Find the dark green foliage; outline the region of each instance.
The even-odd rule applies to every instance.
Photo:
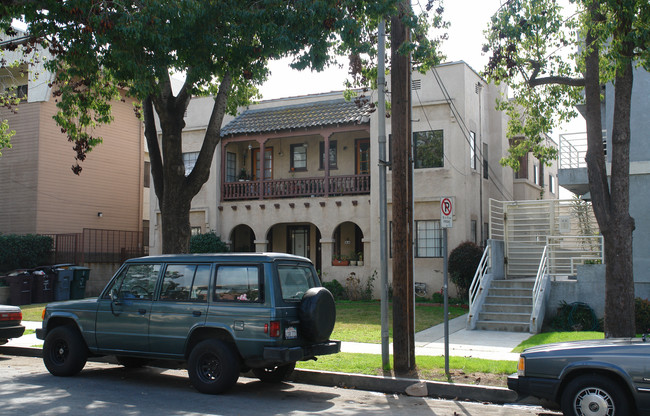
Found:
[[[230,251],[226,243],[225,243],[213,231],[207,233],[195,235],[190,238],[190,242],[189,249],[190,253],[224,253]]]
[[[635,298],[635,321],[636,333],[639,334],[650,333],[650,303],[647,299]]]
[[[0,235],[0,271],[8,271],[19,268],[31,268],[48,263],[50,260],[50,255],[53,249],[53,241],[52,237],[29,234],[30,235],[21,235],[9,234],[7,235]]]
[[[472,242],[468,241],[462,243],[450,253],[448,261],[448,271],[450,280],[455,284],[458,290],[458,295],[460,299],[468,300],[468,294],[471,283],[482,256],[482,251],[480,247]]]
[[[596,316],[592,308],[587,304],[580,302],[575,302],[568,304],[563,301],[557,311],[557,313],[550,322],[551,328],[556,331],[602,331],[602,322]]]
[[[329,290],[332,294],[335,300],[347,300],[346,289],[341,285],[342,284],[335,279],[329,282],[323,282],[323,286]]]

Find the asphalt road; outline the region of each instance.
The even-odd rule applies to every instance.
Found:
[[[421,398],[337,388],[322,387],[296,383],[266,384],[250,378],[241,378],[235,388],[226,394],[218,396],[200,394],[191,387],[185,371],[148,368],[129,370],[113,364],[90,362],[78,376],[65,378],[51,376],[44,367],[41,358],[0,355],[0,415],[116,415],[134,416],[145,415],[303,415],[316,413],[338,415],[365,415],[373,413],[396,415],[463,415],[558,415],[537,407],[486,404]]]

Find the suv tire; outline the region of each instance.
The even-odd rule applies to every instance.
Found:
[[[300,333],[308,340],[315,342],[323,342],[328,341],[333,330],[336,318],[336,310],[334,298],[330,292],[324,287],[314,287],[307,290],[302,299],[299,310],[300,328]]]
[[[85,342],[76,327],[69,325],[63,325],[55,328],[48,332],[43,345],[43,360],[46,367],[51,374],[57,376],[71,376],[80,372],[85,365],[88,355],[88,351]]]
[[[233,387],[236,383],[239,377],[240,369],[238,364],[240,360],[231,345],[220,340],[214,339],[209,339],[199,342],[191,351],[187,365],[187,369],[191,384],[201,393],[212,394],[219,394]]]
[[[261,368],[256,368],[252,369],[253,374],[259,379],[264,382],[273,383],[278,383],[286,380],[295,368],[295,363],[288,364],[271,367]]]
[[[561,399],[561,408],[564,415],[571,416],[576,416],[584,414],[623,415],[629,415],[631,411],[628,398],[626,393],[617,382],[613,380],[600,375],[590,374],[586,374],[578,377],[571,381],[563,391]],[[609,405],[613,409],[608,410]]]

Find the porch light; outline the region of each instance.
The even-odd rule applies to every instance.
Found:
[[[351,244],[351,240],[348,238],[346,238],[346,240],[344,242],[345,245],[349,245]]]

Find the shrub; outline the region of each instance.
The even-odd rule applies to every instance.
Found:
[[[468,293],[474,276],[482,255],[482,251],[480,247],[472,242],[468,241],[462,243],[450,253],[448,261],[448,267],[449,277],[456,286],[458,290],[458,296],[462,299],[468,299]]]
[[[207,233],[195,235],[190,238],[190,242],[189,249],[190,253],[220,253],[229,252],[229,248],[213,230]]]
[[[33,268],[37,266],[45,264],[51,261],[50,257],[53,249],[54,242],[52,237],[31,234],[27,235],[22,235],[9,234],[5,235],[0,235],[0,271],[8,271],[19,268]]]
[[[331,281],[323,283],[323,286],[331,292],[335,300],[347,300],[345,288],[341,285],[342,284],[335,279]]]
[[[650,303],[647,299],[635,298],[635,326],[637,334],[644,334],[650,332]]]
[[[560,331],[600,331],[602,328],[602,322],[598,320],[592,308],[587,304],[580,302],[575,302],[568,304],[563,301],[558,308],[557,313],[551,320],[550,325],[553,330]]]

